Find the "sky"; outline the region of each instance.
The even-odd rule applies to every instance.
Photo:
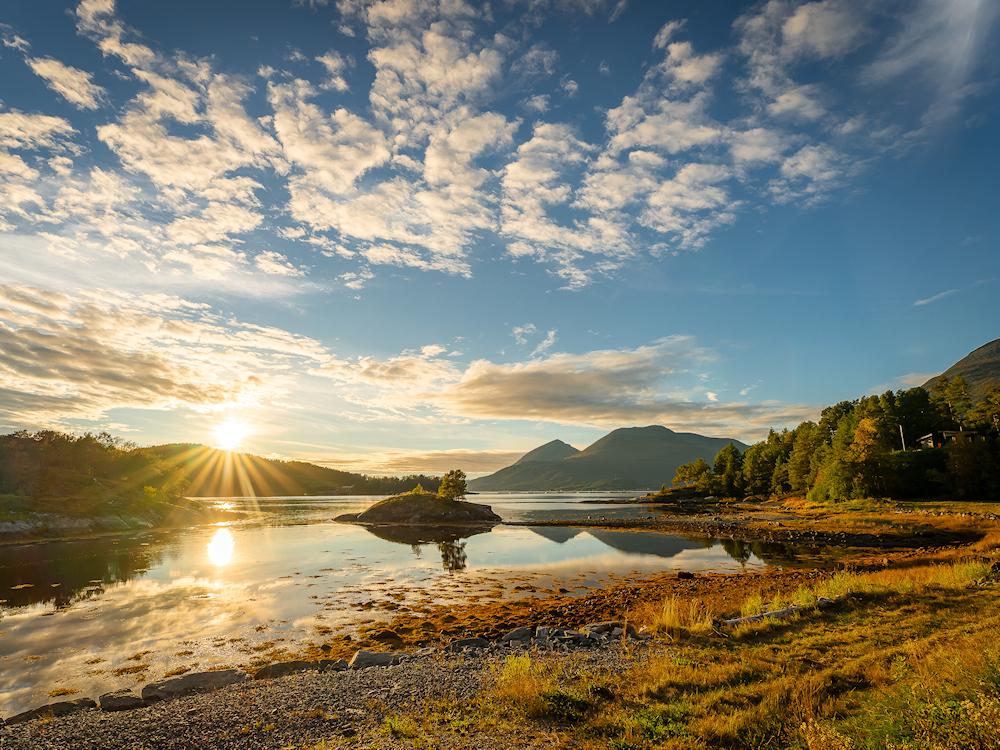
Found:
[[[250,2],[5,0],[0,21],[0,429],[104,430],[136,443],[189,442],[232,442],[234,429],[244,450],[376,473],[491,471],[554,437],[583,447],[615,427],[650,424],[749,441],[815,416],[826,403],[919,384],[1000,333],[1000,189],[998,4],[990,0],[687,2],[620,0],[333,0]]]

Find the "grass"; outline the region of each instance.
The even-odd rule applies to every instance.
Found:
[[[700,599],[669,596],[660,605],[646,605],[639,610],[638,618],[645,623],[649,631],[654,634],[675,637],[684,634],[707,632],[711,630],[713,622],[713,614],[709,606]]]
[[[673,596],[643,611],[637,620],[659,636],[653,648],[625,658],[614,671],[583,668],[583,657],[544,658],[525,654],[509,656],[491,666],[490,688],[471,701],[442,704],[413,716],[422,741],[430,738],[447,747],[446,735],[464,738],[461,747],[476,747],[476,736],[506,737],[516,746],[572,746],[587,750],[937,750],[1000,750],[1000,586],[989,578],[989,565],[979,561],[956,561],[864,572],[843,572],[767,598],[752,590],[720,612],[704,601]],[[805,609],[791,620],[768,620],[737,628],[712,630],[712,618],[800,604]],[[821,611],[813,606],[820,597],[836,599],[836,605]]]
[[[381,728],[382,733],[394,739],[414,739],[420,735],[420,730],[415,720],[406,716],[388,716],[384,718]]]

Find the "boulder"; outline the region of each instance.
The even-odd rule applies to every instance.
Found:
[[[320,665],[316,662],[296,660],[294,661],[280,662],[267,665],[256,671],[254,675],[255,680],[276,678],[295,673],[300,672],[320,669]]]
[[[142,707],[145,705],[144,701],[131,690],[122,690],[114,692],[108,693],[101,695],[98,699],[99,708],[103,711],[119,711],[130,710]]]
[[[479,637],[471,637],[453,640],[448,646],[446,650],[454,652],[458,652],[467,649],[472,649],[476,650],[488,648],[491,644],[489,640]]]
[[[319,669],[324,672],[339,671],[343,671],[349,668],[348,662],[343,659],[324,659],[319,662]]]
[[[692,572],[683,570],[677,573],[677,579],[694,579],[696,575]]]
[[[500,638],[500,643],[519,642],[525,642],[531,639],[534,632],[530,626],[522,626],[513,629]]]
[[[593,635],[598,635],[619,636],[626,632],[629,637],[635,637],[637,631],[635,627],[629,623],[622,621],[607,621],[585,625],[584,630]]]
[[[43,718],[50,718],[68,715],[85,709],[96,708],[97,703],[89,698],[83,698],[71,701],[59,701],[42,706],[17,714],[6,719],[6,724],[17,724]]]
[[[141,691],[142,699],[148,703],[176,698],[188,695],[213,691],[229,685],[241,683],[249,679],[249,675],[240,670],[234,669],[222,670],[187,674],[180,677],[160,681],[148,684]]]
[[[402,654],[389,652],[387,653],[359,650],[353,656],[348,665],[350,669],[362,669],[372,667],[379,667],[390,666],[398,663],[402,657]]]

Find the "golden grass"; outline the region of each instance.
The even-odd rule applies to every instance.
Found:
[[[556,683],[552,672],[529,655],[509,655],[501,662],[492,666],[495,687],[494,692],[496,699],[524,715],[536,717],[545,714],[545,694],[552,690]]]
[[[671,595],[658,605],[648,604],[642,606],[636,614],[637,619],[645,625],[649,632],[673,638],[683,634],[708,632],[712,629],[713,613],[707,604],[699,598],[687,598]]]

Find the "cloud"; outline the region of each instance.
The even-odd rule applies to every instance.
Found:
[[[659,423],[675,428],[754,439],[772,426],[792,425],[815,416],[817,409],[807,406],[766,403],[723,402],[707,397],[703,381],[698,375],[705,363],[715,361],[716,355],[685,336],[672,336],[633,348],[597,350],[578,354],[550,352],[551,344],[522,362],[498,363],[480,358],[463,367],[433,351],[407,351],[385,359],[364,356],[351,359],[333,358],[310,370],[310,374],[339,381],[338,393],[351,402],[365,406],[361,418],[379,418],[428,423],[451,420],[527,420],[596,427]],[[555,341],[554,330],[545,339]]]
[[[531,354],[532,357],[537,357],[542,355],[549,351],[554,345],[557,339],[557,331],[554,329],[550,329],[542,340],[536,345]]]
[[[322,88],[335,90],[339,92],[345,92],[350,88],[343,74],[350,65],[349,60],[338,53],[332,50],[314,59],[324,67],[326,74],[326,78],[324,82],[320,84]]]
[[[286,368],[295,363],[319,362],[329,356],[317,341],[274,328],[249,324],[232,319],[222,324],[208,306],[165,294],[127,295],[107,289],[79,290],[72,296],[29,285],[0,285],[0,416],[8,425],[65,425],[68,420],[100,420],[116,408],[174,409],[183,408],[200,410],[276,397],[283,389]]]
[[[702,432],[751,438],[759,435],[770,425],[792,424],[815,415],[816,408],[778,404],[713,403],[692,399],[693,391],[683,383],[691,379],[693,365],[712,358],[711,353],[699,347],[689,337],[670,337],[635,349],[601,350],[580,354],[556,354],[522,363],[500,364],[482,360],[472,362],[457,382],[426,396],[447,412],[473,419],[535,420],[601,427],[655,423]]]
[[[305,275],[304,271],[291,263],[287,257],[275,251],[265,251],[256,255],[254,259],[255,264],[262,272],[273,275],[292,277],[300,277]]]
[[[537,331],[537,327],[531,323],[527,323],[520,326],[515,326],[512,330],[512,334],[516,341],[520,345],[526,345],[528,337],[534,335]]]
[[[45,81],[46,85],[76,107],[84,109],[97,109],[106,96],[106,90],[92,82],[92,74],[67,65],[53,58],[47,57],[37,58],[27,57],[26,62],[34,73]]]
[[[818,58],[828,58],[841,56],[852,50],[868,35],[863,10],[857,3],[841,0],[820,0],[799,5],[784,22],[782,29],[785,55],[806,55]]]
[[[919,75],[927,78],[940,88],[961,86],[974,70],[988,33],[1000,12],[997,5],[989,0],[956,0],[944,3],[933,0],[919,0],[912,9],[900,15],[899,29],[889,40],[878,56],[865,68],[864,75],[869,82],[884,83],[905,76]]]
[[[946,298],[959,292],[960,290],[956,288],[948,289],[925,298],[918,299],[913,302],[913,306],[918,307],[928,305]]]

